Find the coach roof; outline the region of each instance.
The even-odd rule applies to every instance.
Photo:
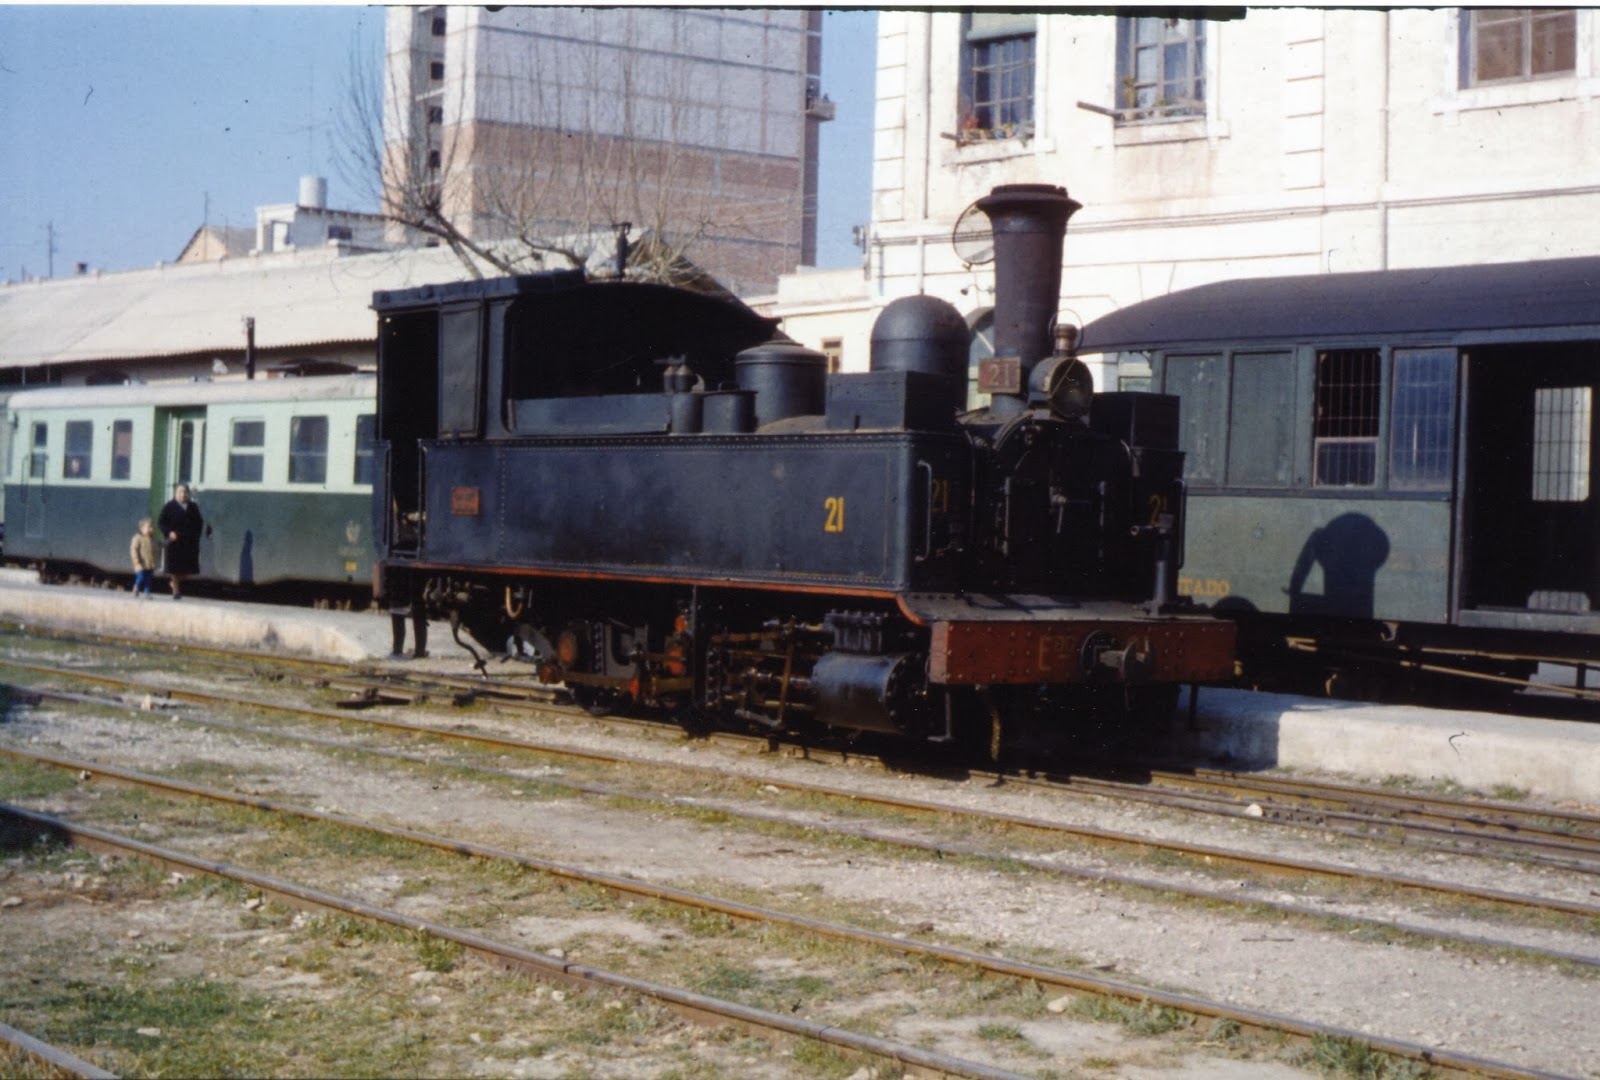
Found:
[[[1086,352],[1259,342],[1294,342],[1370,336],[1433,335],[1452,341],[1465,334],[1491,339],[1495,332],[1574,329],[1578,338],[1600,338],[1600,256],[1557,260],[1233,280],[1195,287],[1130,305],[1092,322],[1083,331],[1079,350]]]

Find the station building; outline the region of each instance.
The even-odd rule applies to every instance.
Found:
[[[1600,11],[1585,9],[1250,9],[1210,18],[901,10],[879,13],[871,225],[864,269],[788,275],[762,307],[804,344],[840,353],[846,369],[865,368],[872,314],[899,296],[926,292],[953,302],[974,327],[974,361],[987,351],[993,276],[983,257],[982,220],[962,215],[997,183],[1039,182],[1064,185],[1084,206],[1068,227],[1060,318],[1081,325],[1127,304],[1198,284],[1233,278],[1539,259],[1600,253]],[[1147,372],[1096,370],[1099,388],[1140,387]]]

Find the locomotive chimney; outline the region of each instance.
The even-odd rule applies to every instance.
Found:
[[[999,185],[976,204],[990,219],[993,234],[996,277],[994,320],[994,359],[980,375],[979,390],[993,394],[992,410],[1003,415],[1019,413],[1025,405],[1032,367],[1053,353],[1052,326],[1059,304],[1063,244],[1067,221],[1082,206],[1058,186],[1037,184]]]

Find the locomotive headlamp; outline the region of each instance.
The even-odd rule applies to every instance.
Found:
[[[1086,365],[1075,357],[1058,355],[1045,360],[1036,365],[1030,374],[1029,391],[1029,404],[1046,404],[1056,416],[1069,420],[1079,419],[1087,414],[1094,391],[1092,374]]]

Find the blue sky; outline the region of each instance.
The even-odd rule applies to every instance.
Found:
[[[345,105],[354,49],[376,57],[382,49],[383,10],[375,7],[0,6],[0,251],[0,281],[47,274],[53,229],[55,275],[69,274],[78,261],[110,271],[172,261],[202,222],[253,227],[255,206],[294,201],[300,175],[314,173],[328,177],[330,206],[370,210],[339,176],[333,152],[336,117]],[[824,89],[838,105],[838,119],[822,125],[818,262],[826,267],[858,264],[849,231],[869,218],[875,12],[828,12],[824,16]]]

